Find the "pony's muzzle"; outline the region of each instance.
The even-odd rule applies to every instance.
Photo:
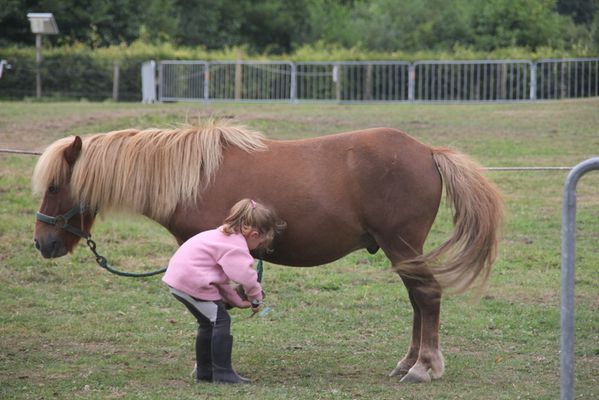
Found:
[[[41,255],[45,258],[55,258],[63,256],[67,254],[67,249],[62,241],[53,240],[43,241],[36,238],[34,241],[36,249],[40,251]]]

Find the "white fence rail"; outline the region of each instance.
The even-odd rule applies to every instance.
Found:
[[[579,58],[575,59],[548,59],[535,62],[524,60],[436,61],[400,62],[375,61],[355,62],[297,62],[241,61],[219,62],[167,60],[158,63],[158,101],[199,101],[222,100],[245,101],[332,101],[336,102],[401,101],[445,102],[462,101],[492,102],[497,101],[522,101],[590,97],[599,96],[599,58]]]

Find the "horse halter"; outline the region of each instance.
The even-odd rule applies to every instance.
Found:
[[[86,243],[89,248],[96,258],[97,264],[109,272],[119,276],[130,277],[147,277],[163,273],[167,270],[164,268],[149,272],[136,273],[120,271],[114,268],[110,265],[105,257],[98,253],[95,242],[91,237],[91,233],[84,232],[83,230],[69,224],[69,220],[78,214],[83,215],[87,208],[85,204],[82,201],[80,204],[72,208],[64,214],[55,216],[49,216],[40,212],[36,212],[36,219],[40,221],[57,227],[65,230],[81,238],[86,239]],[[82,220],[82,229],[83,227],[83,218]]]
[[[69,224],[69,220],[78,214],[82,214],[86,211],[86,207],[84,203],[80,203],[80,204],[72,208],[64,214],[55,216],[49,216],[40,212],[36,212],[36,219],[40,221],[57,227],[65,230],[75,235],[88,240],[91,236],[91,234],[83,231],[83,230]]]

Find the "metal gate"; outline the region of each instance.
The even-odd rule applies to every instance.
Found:
[[[574,332],[575,314],[575,252],[576,230],[576,186],[579,180],[583,175],[592,170],[599,170],[599,157],[594,157],[580,163],[572,169],[567,178],[564,187],[562,218],[562,261],[561,272],[562,276],[561,287],[561,326],[560,349],[560,400],[571,400],[575,398],[574,394],[575,372]]]

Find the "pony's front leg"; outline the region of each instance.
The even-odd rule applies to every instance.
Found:
[[[389,375],[390,376],[398,376],[401,378],[408,374],[409,370],[416,364],[419,355],[421,335],[421,318],[420,311],[410,291],[408,292],[413,311],[413,318],[412,337],[410,347],[404,358],[399,361],[397,365]]]
[[[401,380],[401,382],[429,382],[433,379],[438,379],[444,374],[444,360],[439,345],[440,306],[441,298],[441,288],[438,282],[431,275],[421,281],[411,280],[407,286],[410,293],[411,298],[418,308],[420,315],[420,346],[416,361]]]

